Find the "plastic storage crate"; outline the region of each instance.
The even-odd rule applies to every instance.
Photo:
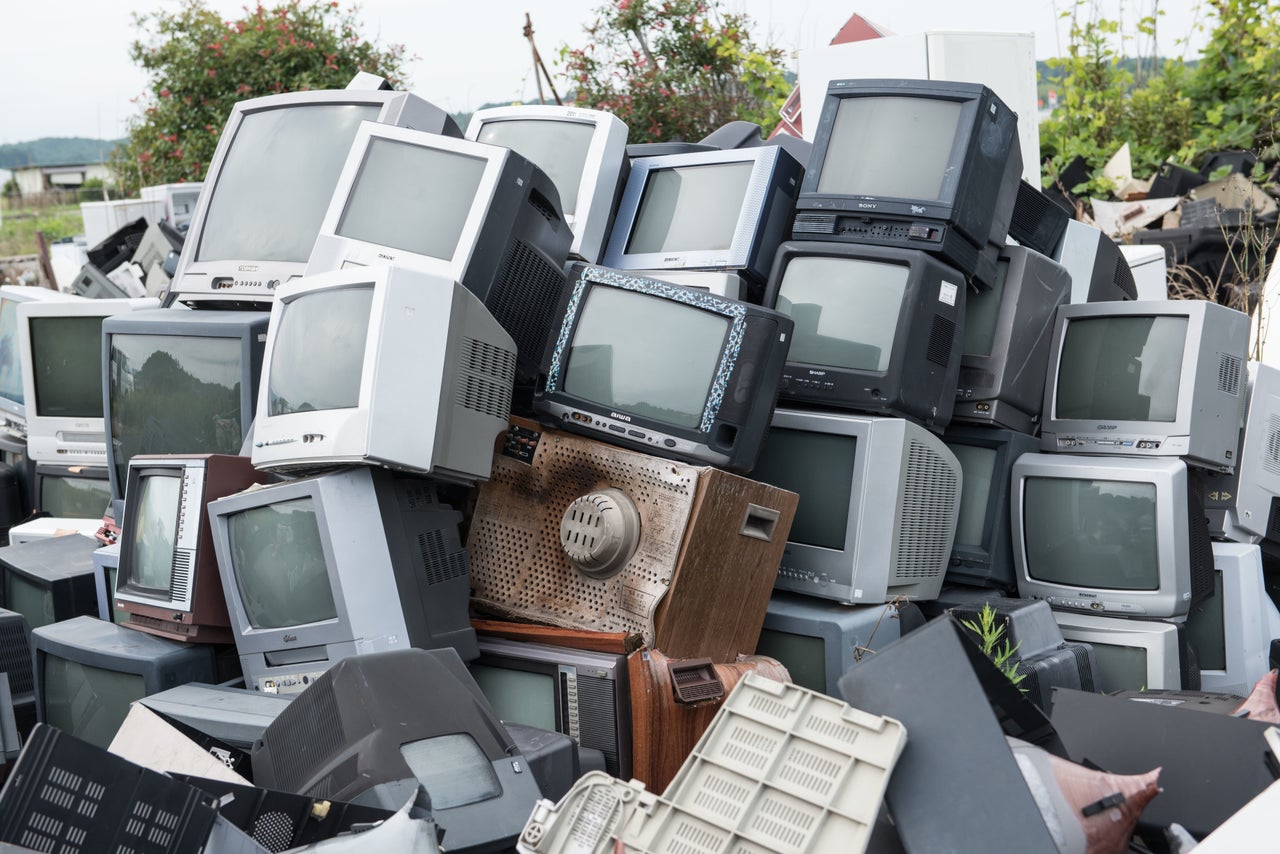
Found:
[[[586,774],[558,805],[541,800],[525,828],[517,849],[525,854],[545,854],[570,850],[584,854],[611,854],[619,839],[630,853],[651,854],[759,854],[865,850],[882,801],[890,773],[907,739],[902,724],[890,718],[870,715],[817,692],[750,674],[735,688],[667,790],[660,796],[645,791],[640,781],[625,783],[600,773]]]

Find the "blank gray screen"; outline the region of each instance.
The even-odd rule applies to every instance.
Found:
[[[780,283],[776,309],[792,317],[796,323],[787,361],[868,371],[884,372],[888,368],[900,313],[911,269],[903,265],[852,259],[799,256],[789,260]]]
[[[1152,483],[1030,477],[1026,479],[1024,513],[1027,572],[1033,580],[1082,588],[1129,590],[1157,590],[1160,584],[1156,516],[1156,487]]]
[[[588,291],[570,347],[564,383],[565,392],[617,410],[685,428],[699,425],[713,379],[717,371],[730,322],[728,317],[669,300],[613,287],[595,286]]]
[[[270,416],[306,411],[355,408],[359,401],[373,291],[371,286],[322,291],[304,295],[281,305],[278,325],[267,377]]]
[[[560,196],[563,213],[567,216],[573,216],[576,210],[578,193],[589,148],[595,132],[595,125],[578,122],[530,119],[489,121],[482,125],[476,141],[509,148],[535,164],[551,178]]]
[[[527,725],[550,731],[556,731],[556,713],[557,687],[556,679],[549,674],[532,672],[512,668],[472,664],[470,671],[481,691],[489,701],[498,717],[505,722]]]
[[[1164,316],[1076,318],[1067,322],[1058,368],[1055,407],[1056,418],[1108,421],[1144,421],[1171,422],[1176,421],[1188,318]]]
[[[947,175],[962,108],[961,102],[923,98],[882,96],[846,98],[840,100],[825,157],[819,172],[818,192],[841,195],[859,195],[930,201],[941,200],[943,182]]]
[[[988,505],[992,498],[993,469],[997,453],[996,449],[964,444],[947,442],[948,446],[960,463],[962,471],[962,495],[954,543],[958,545],[979,546],[983,544],[984,525],[988,514]]]
[[[772,657],[785,666],[794,684],[822,693],[827,693],[826,672],[826,644],[823,638],[766,629],[761,629],[755,654]]]
[[[1115,645],[1089,641],[1093,649],[1098,670],[1099,690],[1108,693],[1129,690],[1144,690],[1149,688],[1147,674],[1147,651],[1144,647]]]
[[[106,479],[47,475],[39,475],[40,491],[40,509],[56,517],[79,519],[90,519],[99,518],[111,500],[110,482]]]
[[[312,499],[307,497],[242,511],[231,516],[228,523],[232,566],[241,602],[252,627],[260,629],[284,628],[335,619],[337,614],[322,547],[315,507]]]
[[[44,659],[44,702],[46,723],[104,749],[111,743],[128,712],[131,703],[145,696],[145,682],[141,675],[108,670],[75,662],[47,653]]]
[[[838,550],[845,547],[857,445],[856,437],[850,436],[773,427],[768,434],[751,475],[752,479],[798,493],[799,501],[788,539],[792,542]]]
[[[355,105],[311,104],[269,109],[244,115],[214,185],[196,255],[196,261],[245,260],[303,262],[308,260],[360,121],[377,119],[380,105]]]
[[[101,316],[84,316],[44,317],[29,317],[29,325],[36,410],[39,416],[73,418],[103,418]]]
[[[446,260],[453,257],[468,216],[473,206],[488,161],[481,158],[394,140],[372,137],[335,232],[340,236]]]
[[[150,589],[169,592],[171,586],[174,551],[180,505],[182,478],[162,475],[142,476],[138,481],[139,495],[129,494],[130,516],[137,515],[131,526],[131,564],[128,568],[128,583]]]
[[[1214,571],[1214,592],[1212,596],[1190,610],[1186,623],[1187,640],[1195,651],[1198,664],[1201,670],[1227,671],[1227,657],[1224,614],[1223,573],[1219,570]],[[1232,619],[1240,619],[1240,615],[1234,614]]]
[[[650,170],[626,250],[627,254],[712,250],[726,250],[731,246],[754,166],[754,162],[737,162]]]
[[[989,356],[992,351],[996,329],[996,324],[1009,270],[1009,262],[1005,259],[1000,259],[997,264],[997,274],[993,287],[987,291],[969,292],[966,297],[963,342],[963,351],[964,355]]]

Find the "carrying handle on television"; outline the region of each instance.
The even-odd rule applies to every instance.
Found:
[[[688,705],[718,700],[725,696],[725,688],[715,669],[714,663],[708,658],[675,661],[668,660],[667,665],[674,696],[677,703]]]

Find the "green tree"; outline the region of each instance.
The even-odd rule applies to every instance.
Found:
[[[752,21],[748,16],[726,12],[717,0],[617,0],[597,9],[595,22],[584,28],[590,42],[583,48],[561,47],[560,58],[578,105],[613,112],[629,125],[629,142],[697,140],[731,120],[755,121],[769,132],[778,120],[778,109],[790,91],[782,68],[783,52],[775,47],[757,44],[751,33]]]
[[[244,18],[226,22],[202,0],[184,0],[177,11],[160,11],[134,16],[135,25],[145,36],[132,44],[129,55],[149,74],[148,90],[139,100],[143,111],[130,122],[128,138],[114,151],[111,163],[122,187],[130,192],[140,186],[202,179],[230,109],[239,100],[289,91],[343,88],[359,70],[378,74],[397,84],[407,59],[404,45],[381,46],[361,37],[355,9],[342,10],[338,1],[289,0],[274,6],[246,6]]]

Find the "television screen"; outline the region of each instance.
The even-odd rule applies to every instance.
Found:
[[[1010,265],[1007,257],[1001,257],[997,263],[995,280],[990,290],[970,293],[966,302],[963,344],[964,355],[991,356]]]
[[[268,412],[272,416],[318,410],[355,408],[360,402],[361,382],[374,292],[374,288],[358,286],[320,291],[300,296],[279,305],[271,360],[267,375]]]
[[[69,418],[102,418],[102,403],[101,337],[102,316],[91,316],[35,317],[29,318],[36,411],[42,416]]]
[[[102,517],[111,500],[110,482],[106,479],[55,475],[38,473],[39,485],[39,510],[58,518],[93,519]]]
[[[29,625],[33,629],[56,622],[56,618],[53,593],[49,588],[38,585],[12,571],[4,572],[4,605],[6,609],[21,613],[26,619]]]
[[[393,139],[372,137],[334,232],[340,236],[447,260],[453,257],[479,190],[487,164],[485,159],[453,151],[410,144]]]
[[[236,587],[249,624],[256,629],[275,629],[337,619],[337,612],[326,566],[314,500],[310,498],[301,498],[234,513],[228,520],[228,536]]]
[[[1098,673],[1097,681],[1101,690],[1108,693],[1124,690],[1143,690],[1150,688],[1148,676],[1147,650],[1140,646],[1116,645],[1091,641]]]
[[[855,464],[858,448],[857,436],[789,429],[775,426],[770,430],[765,447],[752,471],[752,478],[799,494],[799,501],[788,539],[792,542],[842,551],[846,541]]]
[[[10,299],[0,299],[0,396],[16,404],[24,404],[24,395],[21,358],[18,343],[18,334],[17,301]]]
[[[130,703],[142,698],[146,693],[143,675],[103,669],[64,659],[47,653],[44,657],[44,668],[42,686],[44,702],[44,721],[77,737],[103,748],[109,745],[128,712]]]
[[[650,171],[625,251],[629,254],[660,253],[692,250],[728,250],[732,242],[754,167],[750,162],[674,167]]]
[[[212,191],[195,255],[196,262],[241,259],[305,262],[310,254],[331,195],[360,121],[377,119],[381,106],[377,104],[346,104],[316,103],[245,112]]]
[[[130,512],[138,517],[129,526],[132,537],[129,544],[132,560],[131,584],[151,590],[168,592],[171,585],[183,481],[180,476],[158,473],[139,477],[138,493],[129,495]]]
[[[481,664],[471,664],[469,670],[497,716],[505,722],[522,724],[550,731],[557,731],[556,704],[559,687],[555,678],[549,674]]]
[[[597,131],[594,123],[532,119],[524,120],[508,119],[483,123],[475,139],[479,142],[510,148],[537,165],[551,178],[559,192],[565,217],[573,217],[577,209],[579,187],[593,137]]]
[[[1149,421],[1172,422],[1176,419],[1188,318],[1172,316],[1120,316],[1071,320],[1067,327],[1059,360],[1055,415],[1059,418],[1106,421]]]
[[[948,447],[960,462],[962,473],[962,486],[960,507],[954,543],[958,545],[980,547],[984,542],[984,530],[992,492],[994,469],[998,452],[996,448],[948,442]]]
[[[768,656],[784,663],[793,683],[821,693],[827,693],[828,689],[826,669],[826,643],[824,638],[762,628],[756,648],[755,654]]]

